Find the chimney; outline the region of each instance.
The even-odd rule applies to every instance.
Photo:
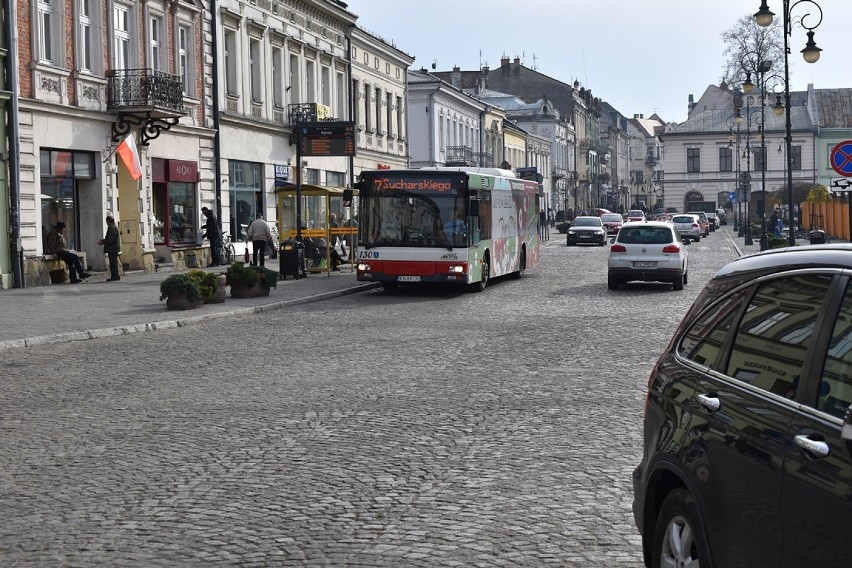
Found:
[[[454,66],[451,75],[451,84],[455,87],[460,89],[462,85],[460,66]]]
[[[508,57],[504,55],[504,56],[501,57],[501,68],[506,69],[508,68],[509,64],[510,61]]]
[[[520,65],[520,57],[518,56],[517,55],[514,59],[514,63],[517,65]]]

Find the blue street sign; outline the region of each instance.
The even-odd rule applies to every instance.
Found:
[[[735,203],[736,201],[736,192],[730,192],[729,194],[729,198],[732,203]]]

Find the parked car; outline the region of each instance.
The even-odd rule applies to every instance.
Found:
[[[665,210],[666,213],[678,214],[678,209],[675,207],[666,207]]]
[[[717,214],[714,212],[707,212],[706,215],[710,224],[710,231],[715,231],[719,226],[719,220]]]
[[[689,238],[696,241],[700,241],[701,237],[701,228],[698,215],[692,214],[677,214],[672,217],[672,223],[680,235],[682,239]]]
[[[570,246],[584,243],[604,246],[606,242],[607,231],[602,222],[600,217],[590,216],[580,216],[575,218],[567,233],[567,245]]]
[[[716,213],[719,219],[720,225],[727,225],[727,212],[722,208],[716,208]]]
[[[647,221],[640,223],[626,223],[613,240],[608,259],[608,289],[617,290],[621,284],[633,281],[658,282],[671,282],[674,290],[682,290],[688,279],[688,256],[685,246],[673,224],[664,222]]]
[[[708,237],[710,232],[710,225],[709,221],[705,212],[692,211],[687,213],[697,215],[699,218],[699,222],[701,226],[701,235],[704,237]]]
[[[607,230],[607,234],[617,234],[623,224],[624,220],[621,214],[617,213],[606,213],[601,215],[601,221]]]
[[[626,217],[627,217],[627,221],[645,221],[645,215],[644,211],[637,209],[628,210]]]
[[[852,402],[852,244],[790,247],[749,255],[729,263],[715,275],[694,301],[650,375],[645,406],[643,456],[633,475],[634,493],[633,514],[642,537],[645,565],[649,567],[698,565],[702,567],[790,566],[814,568],[846,566],[852,556],[849,521],[852,516],[852,417],[849,409]]]

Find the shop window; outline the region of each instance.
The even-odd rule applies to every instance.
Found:
[[[155,243],[169,246],[194,244],[200,221],[195,208],[195,184],[180,182],[153,183],[153,207],[155,216],[153,227]]]
[[[262,211],[263,181],[262,164],[249,162],[231,161],[229,165],[230,182],[229,193],[230,217],[230,232],[232,240],[241,242],[245,240],[249,224],[254,220],[257,211]]]
[[[94,157],[93,153],[45,149],[40,151],[40,195],[42,238],[42,250],[46,252],[46,237],[51,228],[59,221],[65,222],[66,227],[64,235],[70,249],[79,249],[78,212],[80,185],[81,181],[94,179]]]

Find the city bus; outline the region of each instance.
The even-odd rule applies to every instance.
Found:
[[[435,283],[465,285],[475,292],[484,290],[490,278],[508,275],[520,278],[526,269],[538,264],[539,242],[538,182],[516,178],[510,171],[493,168],[426,168],[414,170],[379,170],[362,172],[355,185],[359,191],[358,238],[356,260],[357,280],[380,282],[387,291],[402,284]]]

